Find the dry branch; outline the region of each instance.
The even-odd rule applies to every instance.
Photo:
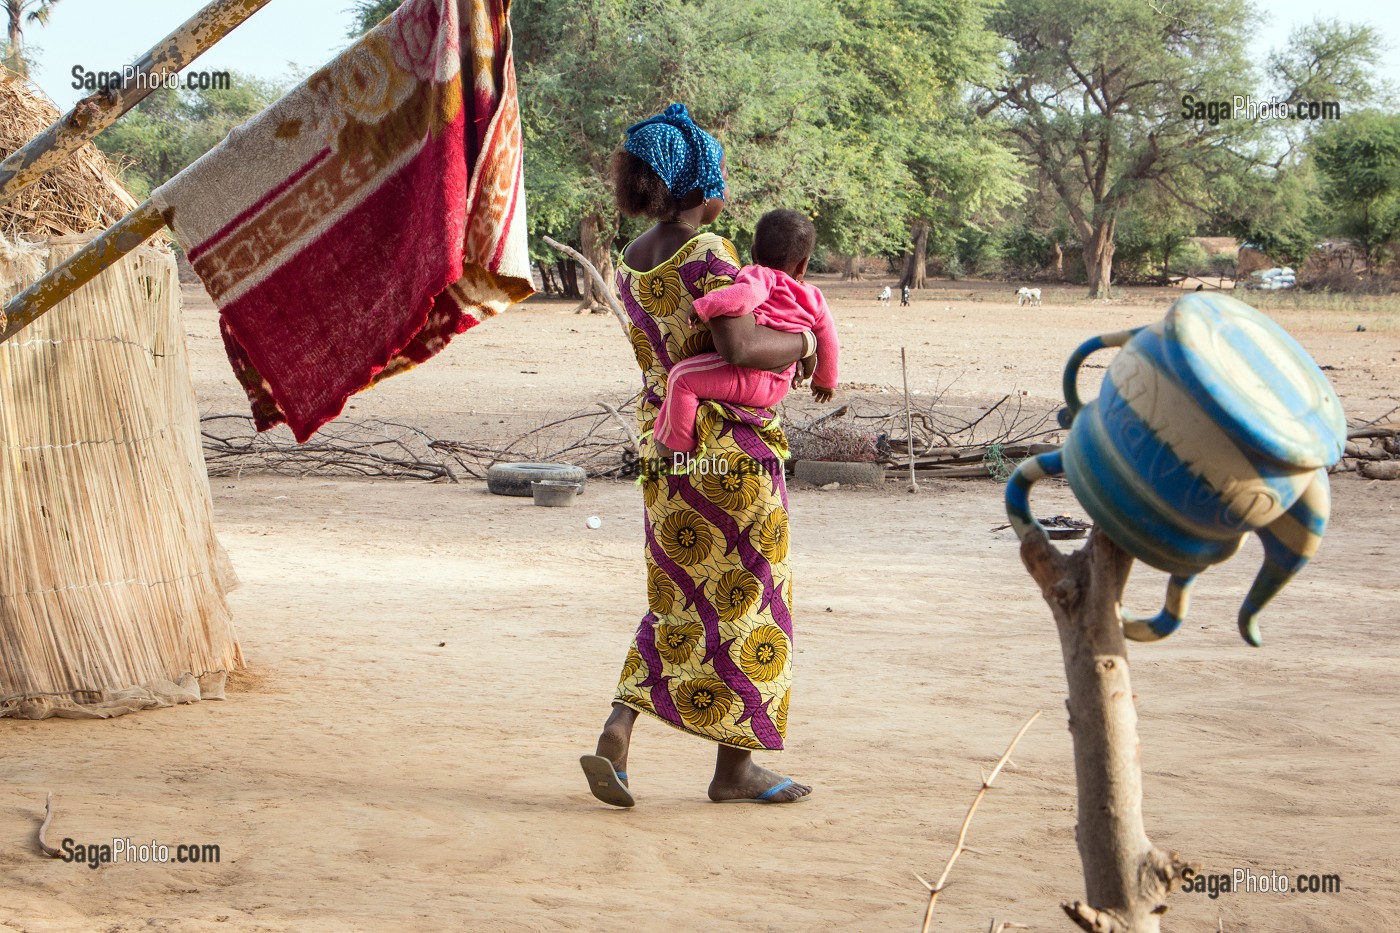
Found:
[[[909,438],[913,437],[912,409],[908,384],[906,350],[901,346],[901,363],[907,432]],[[908,446],[909,484],[909,492],[918,492],[918,486],[913,444],[909,442]]]
[[[50,845],[46,842],[45,835],[54,814],[52,792],[48,792],[46,802],[45,817],[38,830],[37,839],[41,852],[49,858],[59,858],[63,854],[60,849]]]
[[[939,894],[945,888],[948,877],[955,862],[964,851],[972,851],[965,844],[970,823],[979,804],[1004,766],[1009,762],[1011,754],[1020,740],[1041,713],[1037,710],[1021,728],[1012,740],[990,774],[984,777],[980,788],[970,806],[962,824],[953,850],[936,884],[932,885],[916,874],[916,878],[922,882],[929,891],[929,900],[920,933],[928,933],[931,924],[933,911]]]
[[[556,241],[549,236],[541,237],[546,244],[570,257],[581,265],[587,272],[597,292],[603,296],[609,308],[620,323],[625,336],[630,334],[630,322],[621,305],[612,293],[612,289],[595,266],[577,250]]]
[[[311,441],[299,445],[286,435],[256,432],[251,416],[217,413],[200,418],[206,464],[210,476],[235,476],[247,473],[267,473],[296,476],[355,476],[458,481],[450,462],[435,452],[433,439],[419,429],[397,423],[378,420],[357,421],[342,419],[323,427]]]
[[[1058,629],[1068,687],[1068,707],[1077,782],[1077,841],[1085,878],[1086,900],[1063,903],[1063,909],[1082,929],[1094,933],[1158,933],[1166,895],[1188,866],[1175,854],[1157,849],[1145,833],[1141,811],[1142,785],[1136,713],[1119,607],[1133,558],[1096,529],[1082,549],[1068,556],[1060,553],[1044,535],[1028,535],[1021,544],[1021,557],[1051,610]]]

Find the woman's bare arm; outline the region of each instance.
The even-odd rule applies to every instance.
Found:
[[[725,316],[712,318],[709,323],[716,350],[726,361],[734,365],[754,369],[781,372],[801,358],[805,342],[800,334],[786,333],[758,325],[753,314],[738,316]]]

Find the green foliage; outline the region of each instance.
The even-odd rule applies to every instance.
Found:
[[[123,181],[136,197],[142,198],[212,148],[234,127],[269,106],[287,89],[281,85],[234,71],[227,89],[191,90],[164,88],[154,91],[132,111],[96,138],[96,145],[123,166]]]
[[[397,9],[406,0],[357,0],[349,10],[352,15],[352,23],[346,34],[351,38],[358,38],[368,32]]]
[[[1223,90],[1250,80],[1244,37],[1252,15],[1244,0],[1172,0],[1155,5],[1126,0],[1007,0],[993,21],[1009,46],[1005,77],[989,87],[983,110],[994,115],[1021,144],[1024,156],[1044,175],[1064,208],[1081,244],[1104,249],[1111,258],[1119,221],[1128,204],[1154,189],[1185,203],[1221,160],[1216,154],[1245,135],[1244,128],[1225,120],[1212,128],[1181,117],[1183,95],[1216,101]],[[1106,293],[1109,281],[1090,278],[1099,296]]]
[[[1275,82],[1290,102],[1338,101],[1344,104],[1364,104],[1372,100],[1380,90],[1373,79],[1383,62],[1381,35],[1370,25],[1344,24],[1334,19],[1316,21],[1293,31],[1286,47],[1270,56],[1269,70]]]
[[[1315,135],[1312,141],[1312,154],[1323,180],[1324,196],[1334,211],[1337,232],[1355,238],[1366,252],[1373,272],[1381,261],[1383,248],[1400,237],[1400,115],[1367,111],[1349,116]]]
[[[1301,267],[1314,245],[1326,232],[1328,225],[1327,210],[1321,198],[1319,182],[1313,161],[1294,159],[1277,169],[1267,166],[1251,166],[1246,170],[1216,179],[1213,190],[1216,207],[1213,227],[1221,233],[1254,245],[1276,262]]]
[[[1002,272],[1013,277],[1026,278],[1039,272],[1051,263],[1053,254],[1053,242],[1050,236],[1024,225],[1011,223],[1003,226],[998,230],[999,248],[1002,259]]]
[[[595,215],[608,235],[621,225],[624,238],[641,230],[616,218],[606,177],[608,160],[629,125],[679,100],[725,145],[729,183],[728,206],[716,227],[744,250],[757,216],[779,205],[807,212],[817,224],[820,248],[840,253],[896,253],[906,247],[911,218],[948,216],[952,225],[1015,197],[1015,159],[974,121],[956,124],[957,94],[969,77],[988,74],[994,63],[994,37],[984,28],[985,0],[775,0],[737,12],[729,0],[583,0],[566,6],[547,0],[516,0],[513,15],[525,137],[531,232],[574,241],[582,217]]]

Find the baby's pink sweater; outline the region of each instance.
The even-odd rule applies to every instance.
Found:
[[[816,336],[818,360],[812,384],[826,388],[836,388],[839,345],[833,319],[823,295],[817,287],[795,280],[785,272],[762,266],[750,265],[742,268],[735,278],[734,284],[711,292],[695,300],[693,306],[698,317],[707,322],[716,317],[754,314],[758,324],[788,333],[812,330]]]

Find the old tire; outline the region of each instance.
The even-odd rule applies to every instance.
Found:
[[[531,497],[533,493],[530,482],[547,480],[580,484],[580,494],[586,481],[586,474],[583,468],[568,464],[538,463],[514,463],[496,464],[488,469],[487,488],[493,494],[506,496]]]

